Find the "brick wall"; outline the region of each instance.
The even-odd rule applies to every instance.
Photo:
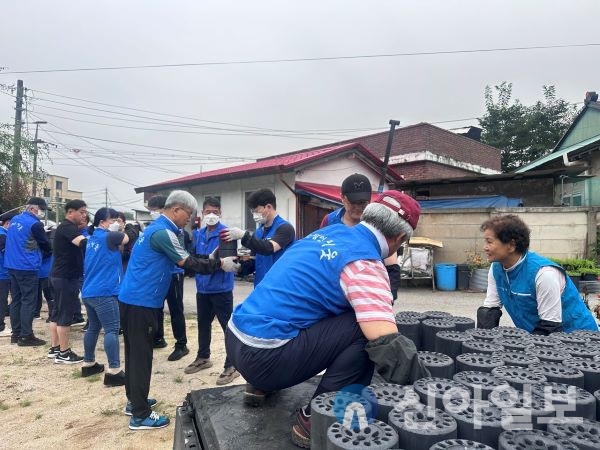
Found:
[[[462,177],[471,175],[475,175],[473,172],[430,161],[420,161],[412,163],[404,163],[392,166],[397,172],[402,174],[407,181],[441,178],[451,178]]]

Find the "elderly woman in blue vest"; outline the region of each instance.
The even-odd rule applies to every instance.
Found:
[[[491,328],[498,325],[503,305],[516,327],[521,328],[531,333],[545,335],[559,331],[571,332],[575,330],[599,330],[592,315],[583,302],[575,285],[565,273],[564,269],[553,262],[529,250],[530,238],[530,228],[516,215],[496,216],[484,222],[481,227],[484,234],[484,250],[491,265],[488,277],[488,287],[484,305],[477,311],[478,328]]]
[[[388,275],[382,259],[396,252],[411,235],[419,220],[420,207],[414,199],[399,191],[386,191],[365,208],[361,222],[354,227],[338,224],[320,229],[295,243],[273,267],[245,301],[236,307],[228,325],[226,336],[226,350],[234,365],[248,383],[244,397],[247,404],[257,407],[263,403],[268,392],[297,385],[325,370],[312,398],[326,392],[333,392],[354,384],[370,385],[374,367],[365,349],[368,340],[397,335]],[[310,404],[297,412],[291,438],[297,446],[310,448]]]
[[[295,240],[295,231],[292,225],[276,213],[276,197],[270,189],[260,189],[249,196],[246,202],[252,213],[257,226],[256,232],[252,233],[239,228],[231,227],[221,231],[221,239],[228,241],[241,239],[242,245],[250,250],[255,257],[255,271],[254,286],[258,285],[275,262],[279,259]]]
[[[130,238],[124,233],[119,231],[120,225],[117,221],[118,213],[115,209],[103,207],[96,212],[87,242],[85,254],[84,267],[85,275],[82,290],[82,299],[87,312],[89,324],[84,336],[84,360],[81,373],[84,378],[104,371],[104,365],[96,362],[95,352],[100,330],[104,328],[104,348],[108,362],[108,368],[104,378],[104,385],[109,386],[123,386],[125,381],[125,374],[121,369],[119,345],[119,330],[120,326],[118,300],[118,295],[123,273],[119,246],[128,242]]]
[[[173,265],[202,274],[209,274],[221,269],[227,272],[236,272],[240,266],[234,261],[238,257],[216,258],[198,258],[187,253],[183,246],[181,229],[186,226],[197,209],[196,199],[187,191],[175,190],[167,197],[162,214],[144,229],[144,233],[136,241],[119,294],[120,319],[123,330],[125,355],[125,390],[129,401],[125,411],[132,416],[129,423],[129,429],[136,430],[161,428],[169,425],[169,418],[150,410],[157,400],[148,398],[152,369],[153,344],[158,322],[159,311],[163,307],[165,296],[170,285]]]

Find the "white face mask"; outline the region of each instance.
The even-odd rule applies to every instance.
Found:
[[[120,224],[117,222],[115,222],[108,225],[108,230],[111,231],[119,231],[120,229]]]
[[[38,210],[37,214],[36,215],[38,219],[42,219],[45,218],[45,211],[43,210]]]
[[[205,224],[209,226],[213,226],[219,223],[220,217],[217,215],[213,213],[211,213],[204,216],[204,220]]]
[[[255,212],[253,214],[253,219],[256,223],[258,225],[264,224],[266,221],[266,219],[261,213]]]
[[[158,211],[150,211],[150,215],[153,220],[155,220],[160,217],[161,213]]]

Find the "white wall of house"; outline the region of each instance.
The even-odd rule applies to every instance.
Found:
[[[359,173],[365,175],[371,182],[371,186],[374,191],[378,188],[380,178],[380,174],[365,165],[365,163],[354,154],[326,161],[322,161],[304,170],[300,171],[296,174],[296,181],[316,183],[336,186],[340,186],[345,178],[354,173]]]

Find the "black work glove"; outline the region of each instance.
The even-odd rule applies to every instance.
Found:
[[[500,317],[502,316],[502,312],[500,307],[488,307],[480,306],[477,311],[477,328],[490,329],[499,326]]]

